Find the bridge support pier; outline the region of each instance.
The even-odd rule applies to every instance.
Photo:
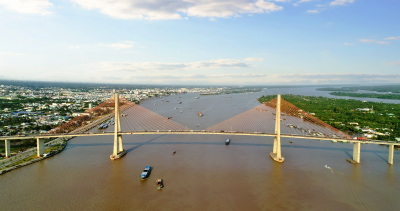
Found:
[[[122,135],[118,133],[121,131],[120,115],[119,108],[119,97],[118,93],[115,93],[114,99],[115,101],[115,112],[114,123],[115,121],[114,128],[114,141],[113,154],[109,156],[111,160],[119,159],[120,158],[126,154],[126,152],[123,148],[122,139]],[[119,148],[118,145],[118,141],[119,143]]]
[[[274,141],[273,152],[270,153],[271,158],[275,161],[280,162],[284,162],[284,157],[282,157],[281,152],[280,130],[280,126],[281,120],[280,122],[281,108],[281,96],[280,93],[277,97],[276,112],[276,117],[275,130],[276,136],[274,137]]]
[[[10,144],[10,140],[5,140],[5,158],[7,158],[11,157]]]
[[[394,145],[390,144],[392,145],[389,145],[389,151],[388,164],[393,165],[393,161],[394,151]]]
[[[354,142],[353,151],[353,160],[349,162],[354,163],[360,163],[360,151],[361,143],[359,142]]]
[[[44,153],[45,149],[44,143],[44,139],[37,138],[37,157],[42,157]]]

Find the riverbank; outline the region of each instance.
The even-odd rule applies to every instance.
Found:
[[[66,147],[67,143],[68,140],[73,139],[70,137],[68,138],[64,138],[64,139],[54,150],[50,148],[45,151],[46,156],[42,157],[37,157],[34,152],[33,155],[8,165],[2,168],[0,168],[0,175],[11,171],[15,169],[23,167],[37,162],[42,160],[53,156],[59,153]]]
[[[361,93],[343,92],[331,92],[330,95],[339,96],[344,96],[360,98],[372,98],[385,99],[396,100],[400,100],[400,95],[398,94],[387,94],[369,93]]]
[[[282,99],[283,99],[330,125],[344,132],[354,136],[358,135],[367,134],[369,130],[379,132],[371,139],[395,141],[395,137],[400,137],[399,125],[400,121],[398,118],[400,115],[400,104],[377,103],[373,102],[365,102],[349,99],[339,99],[323,97],[292,95],[282,95]],[[258,102],[263,103],[276,98],[276,95],[267,95],[259,98]]]
[[[37,152],[36,147],[31,148],[27,150],[23,154],[19,155],[15,155],[9,158],[1,160],[0,171],[1,171],[0,175],[13,170],[42,160],[57,154],[63,150],[65,146],[67,141],[75,137],[65,137],[61,138],[58,138],[54,140],[46,142],[47,147],[51,146],[58,143],[66,143],[62,148],[57,148],[54,152],[48,150],[50,149],[45,149],[45,154],[50,153],[49,155],[42,157],[36,158]],[[99,118],[95,121],[89,124],[76,129],[68,134],[76,134],[87,133],[98,125],[103,123],[115,115],[113,112]],[[129,105],[121,107],[121,113],[135,104],[131,104]]]

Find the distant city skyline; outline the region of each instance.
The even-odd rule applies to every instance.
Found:
[[[366,0],[201,0],[156,0],[152,1],[132,0],[37,0],[33,1],[13,0],[0,0],[0,76],[0,80],[17,80],[122,84],[179,85],[298,85],[383,84],[400,82],[400,15],[398,11],[400,2],[395,0],[380,1]]]

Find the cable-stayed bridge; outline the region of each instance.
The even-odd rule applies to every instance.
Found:
[[[110,158],[115,159],[122,157],[126,153],[123,147],[122,135],[137,134],[202,134],[225,135],[256,136],[270,136],[274,137],[274,145],[273,150],[269,155],[276,161],[281,162],[285,161],[281,151],[281,145],[280,141],[281,137],[286,137],[308,139],[321,139],[337,141],[344,141],[354,143],[352,163],[360,163],[360,153],[361,143],[384,144],[389,146],[389,154],[388,163],[393,164],[394,145],[400,145],[399,143],[385,142],[378,142],[367,140],[355,140],[350,136],[320,120],[281,98],[280,95],[274,99],[226,120],[202,130],[195,128],[189,128],[174,121],[169,117],[164,117],[141,106],[122,98],[115,94],[115,96],[92,109],[88,110],[83,114],[47,132],[48,133],[29,136],[16,136],[0,137],[1,140],[5,140],[6,156],[10,157],[10,140],[16,140],[37,138],[37,155],[42,156],[44,152],[44,139],[55,137],[59,138],[65,137],[114,135],[114,145],[113,152]],[[98,129],[98,125],[103,125],[108,122],[104,129]]]

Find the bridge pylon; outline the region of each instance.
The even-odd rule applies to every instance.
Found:
[[[114,123],[115,121],[114,128],[114,142],[113,153],[114,154],[110,155],[110,159],[113,160],[120,158],[126,154],[126,151],[123,149],[122,136],[123,135],[119,134],[121,131],[121,125],[119,107],[119,97],[118,93],[115,93],[114,97],[115,105],[115,112]],[[119,148],[118,145],[118,141],[119,143]]]
[[[276,161],[279,162],[284,162],[284,157],[282,157],[281,152],[281,143],[280,138],[281,136],[280,131],[280,127],[281,117],[280,119],[281,113],[281,96],[280,93],[277,97],[276,112],[275,121],[276,119],[275,126],[275,132],[276,136],[274,138],[273,152],[270,153],[271,158]]]

